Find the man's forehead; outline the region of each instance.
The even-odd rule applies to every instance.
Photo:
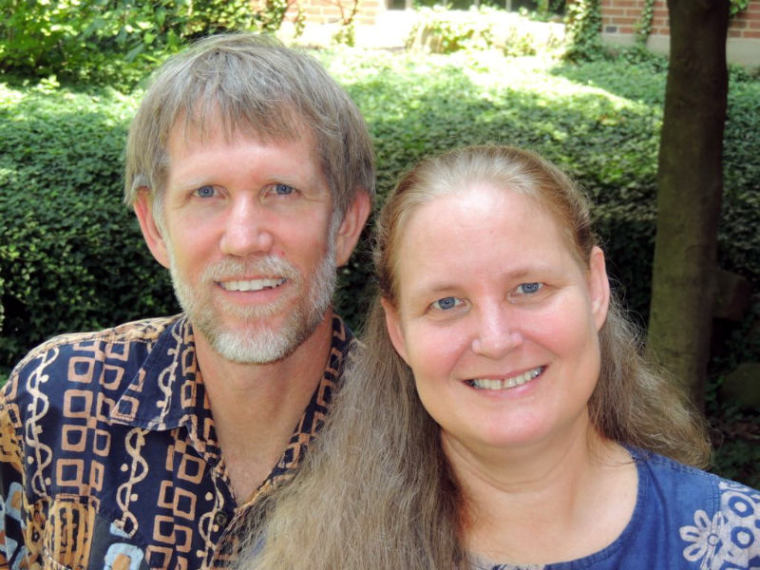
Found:
[[[281,145],[291,147],[296,142],[302,160],[310,160],[317,170],[324,184],[330,187],[322,158],[312,131],[304,125],[295,126],[282,132],[266,130],[245,120],[237,124],[222,120],[220,115],[189,116],[185,113],[180,113],[168,134],[162,161],[164,171],[167,175],[172,167],[173,158],[177,159],[192,149],[199,150],[203,148],[211,149],[215,146],[251,143],[255,145],[277,146]]]
[[[189,140],[193,139],[203,142],[221,135],[227,143],[241,137],[269,144],[279,142],[289,142],[306,139],[310,142],[314,141],[313,133],[304,120],[296,116],[291,112],[285,112],[279,117],[271,117],[261,120],[255,117],[245,116],[236,117],[216,110],[208,111],[196,110],[191,113],[184,111],[178,114],[168,134],[169,138]]]
[[[234,117],[222,108],[196,105],[192,113],[185,111],[178,112],[164,142],[162,168],[167,175],[171,165],[173,152],[188,146],[224,143],[228,144],[238,140],[245,140],[264,145],[290,144],[300,141],[308,151],[308,157],[316,167],[332,194],[333,190],[329,182],[328,167],[324,162],[314,131],[308,124],[305,118],[286,106],[282,106],[282,112],[278,118],[269,117],[264,123],[258,122],[251,116]]]

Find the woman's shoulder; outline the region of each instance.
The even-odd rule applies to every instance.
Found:
[[[634,448],[627,448],[636,463],[639,481],[636,506],[631,519],[622,534],[611,544],[602,550],[580,559],[537,566],[517,566],[474,561],[472,569],[503,570],[543,569],[548,570],[637,570],[644,568],[664,568],[721,570],[725,568],[743,569],[760,568],[760,491],[657,454]]]
[[[652,479],[652,483],[662,491],[671,490],[679,496],[683,496],[694,501],[703,501],[711,498],[717,501],[728,491],[734,491],[747,494],[756,498],[760,498],[760,491],[751,488],[741,483],[724,478],[718,475],[692,466],[681,463],[676,460],[651,452],[633,448],[629,450],[639,466],[640,476],[643,469],[647,471]]]
[[[701,567],[718,568],[717,562],[730,563],[732,568],[753,568],[760,564],[760,492],[742,484],[653,453],[631,450],[632,455],[637,462],[640,479],[640,497],[642,503],[644,525],[655,524],[657,531],[676,538],[683,548],[682,555],[687,562],[701,562]],[[663,525],[673,525],[668,529],[662,529]]]

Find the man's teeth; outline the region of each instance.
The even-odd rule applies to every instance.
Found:
[[[494,390],[499,390],[512,388],[526,383],[540,375],[543,370],[543,367],[538,367],[517,376],[506,379],[471,379],[468,383],[474,387],[479,389]]]
[[[249,291],[259,291],[280,286],[287,281],[283,278],[278,279],[260,279],[250,280],[230,281],[220,282],[221,286],[226,290],[231,291],[240,291],[244,292]]]

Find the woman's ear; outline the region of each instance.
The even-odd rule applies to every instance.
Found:
[[[597,330],[600,330],[606,320],[610,299],[610,290],[609,279],[607,274],[604,253],[599,247],[594,246],[590,254],[588,278],[589,291],[592,311]]]
[[[170,265],[170,259],[167,246],[161,229],[154,216],[153,199],[149,190],[147,187],[141,187],[137,192],[137,197],[133,206],[136,215],[138,219],[142,234],[149,249],[156,260],[167,269]]]
[[[404,361],[408,363],[403,331],[397,309],[394,306],[389,300],[383,297],[381,303],[384,310],[386,326],[391,342],[397,352]]]

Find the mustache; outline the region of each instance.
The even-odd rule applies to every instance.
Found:
[[[207,267],[203,273],[202,278],[205,283],[254,275],[262,277],[283,278],[294,281],[300,278],[300,274],[296,268],[287,261],[277,256],[268,255],[259,258],[243,260],[228,258],[219,261]]]

